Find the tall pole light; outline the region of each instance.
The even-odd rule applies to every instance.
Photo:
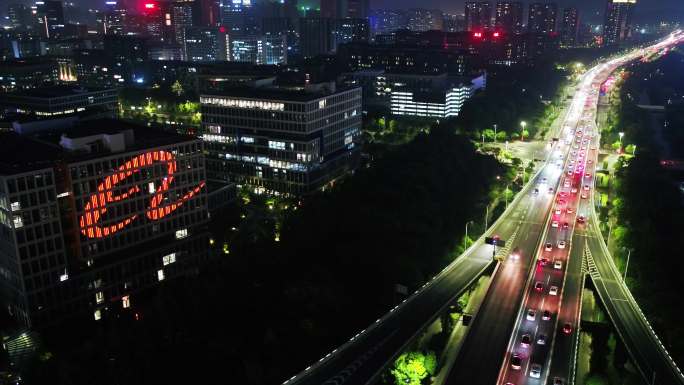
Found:
[[[623,278],[623,282],[626,281],[626,277],[628,269],[630,259],[631,251],[633,250],[629,249],[628,248],[628,252],[626,264]]]
[[[522,121],[520,122],[521,128],[521,140],[524,141],[524,134],[525,128],[527,124],[527,122],[526,121]]]
[[[620,151],[622,148],[622,139],[624,135],[624,132],[619,132],[619,137],[620,147]]]
[[[494,129],[494,143],[496,143],[497,131],[497,124],[495,124],[493,125]]]

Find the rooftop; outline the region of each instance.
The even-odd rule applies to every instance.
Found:
[[[261,99],[297,102],[307,102],[322,98],[333,94],[350,90],[351,88],[340,87],[326,88],[322,88],[307,90],[300,88],[272,87],[255,87],[241,86],[220,91],[212,92],[208,92],[203,96],[227,96],[250,99]]]
[[[0,174],[10,174],[24,172],[35,169],[51,167],[58,161],[74,162],[97,158],[112,153],[107,151],[94,152],[80,151],[70,151],[60,146],[60,141],[63,135],[70,139],[99,135],[110,135],[122,133],[128,130],[133,131],[134,139],[130,145],[127,144],[125,150],[116,152],[128,152],[179,143],[197,139],[193,137],[159,130],[113,119],[84,120],[71,128],[45,132],[33,135],[21,135],[14,132],[0,132]]]
[[[35,98],[52,98],[61,97],[101,91],[109,91],[114,89],[98,88],[87,88],[65,85],[59,85],[57,86],[43,87],[25,90],[23,90],[9,94],[7,96],[19,96]]]

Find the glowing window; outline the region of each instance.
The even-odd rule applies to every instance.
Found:
[[[182,230],[177,230],[175,234],[176,239],[182,239],[188,236],[188,230],[186,229],[180,229]]]
[[[174,263],[176,260],[176,253],[172,253],[165,256],[163,256],[162,261],[164,266]]]
[[[15,228],[19,228],[23,227],[23,220],[21,216],[14,216],[13,220],[14,226]]]
[[[96,299],[96,303],[98,304],[102,304],[100,303],[104,302],[104,296],[103,292],[99,291],[101,292],[97,292],[95,297]]]
[[[157,277],[159,281],[161,281],[165,279],[165,277],[163,269],[161,269],[157,271]]]
[[[11,205],[11,211],[16,211],[21,209],[21,207],[20,202],[12,202]]]
[[[325,108],[326,106],[326,99],[324,99],[319,101],[319,109]]]
[[[125,308],[129,308],[130,306],[130,299],[128,295],[122,297],[122,307]]]
[[[94,311],[94,318],[96,321],[101,319],[101,311],[99,309]]]
[[[65,274],[60,275],[60,282],[64,282],[64,281],[68,280],[69,277],[67,272],[63,273]]]

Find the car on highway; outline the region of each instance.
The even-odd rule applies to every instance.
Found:
[[[552,221],[551,226],[551,227],[558,228],[559,226],[559,222],[557,221]]]
[[[588,198],[588,194],[584,192],[581,194],[581,198],[583,199],[587,199]]]
[[[533,378],[540,378],[541,376],[542,366],[539,364],[535,363],[533,364],[532,364],[530,369],[529,376]]]
[[[562,261],[558,260],[557,259],[554,263],[553,267],[558,270],[562,269]]]
[[[555,296],[558,295],[558,287],[556,286],[551,286],[549,290],[549,295]]]
[[[567,192],[560,192],[559,196],[564,198],[567,197],[568,193],[567,195]]]
[[[584,177],[586,178],[590,178],[591,177],[591,173],[585,173]]]
[[[570,207],[569,206],[566,210],[566,211],[568,214],[572,214],[573,213],[573,209]]]
[[[562,330],[564,334],[568,335],[572,333],[573,329],[571,324],[569,323],[565,323],[563,326]]]
[[[546,343],[546,336],[543,334],[538,334],[536,342],[539,345],[545,345]]]
[[[542,320],[547,321],[551,319],[551,314],[549,310],[544,310],[542,314]]]
[[[545,257],[539,259],[539,265],[544,266],[545,266],[549,263],[549,259]]]
[[[567,175],[570,176],[573,174],[572,168],[571,170],[570,168],[567,172]]]
[[[531,341],[531,338],[529,334],[524,334],[521,338],[521,347],[526,348],[530,345]]]
[[[536,310],[534,309],[528,309],[528,311],[526,317],[527,320],[534,321],[536,320]]]
[[[577,218],[577,222],[580,223],[585,223],[586,219],[583,215],[579,215]]]
[[[554,214],[558,216],[559,214],[560,216],[562,212],[561,209],[557,208],[554,212]]]
[[[563,240],[562,240],[558,242],[558,248],[560,249],[564,249],[566,245],[566,242]]]
[[[533,194],[536,195],[539,193],[539,189],[537,188],[536,187],[533,191]]]
[[[547,182],[547,178],[545,177],[541,179],[541,184],[546,184]]]
[[[593,160],[589,159],[587,161],[588,165],[589,164],[593,163]]]
[[[564,222],[562,225],[563,230],[564,229],[568,229],[569,227],[569,226],[568,222]]]
[[[589,185],[586,185],[586,183],[583,187],[584,190],[587,191],[590,189]]]
[[[521,357],[517,353],[512,355],[510,362],[511,364],[511,368],[515,370],[520,370],[522,361]]]
[[[564,187],[570,187],[570,181],[566,179],[564,181]]]
[[[536,282],[534,286],[534,289],[539,292],[543,291],[544,287],[542,282]]]
[[[552,249],[552,244],[550,243],[546,243],[545,246],[545,251],[551,251]]]
[[[553,385],[564,385],[564,380],[558,377],[554,377],[552,384]]]
[[[555,190],[551,187],[548,188],[548,193],[551,193],[551,195],[554,191]]]
[[[571,189],[571,193],[574,194],[576,194],[578,192],[577,188],[572,187],[574,188]]]

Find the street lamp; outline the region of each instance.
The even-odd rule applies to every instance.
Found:
[[[521,128],[521,140],[524,141],[524,134],[525,128],[527,124],[527,122],[526,121],[522,121],[520,122]]]
[[[622,146],[622,139],[624,135],[624,132],[619,132],[619,137],[620,145],[620,149]]]
[[[623,277],[623,282],[626,281],[626,277],[628,269],[631,252],[633,250],[629,249],[628,248],[628,252],[627,259],[625,269]]]
[[[494,143],[496,143],[497,131],[497,124],[495,124],[493,125],[494,129]]]
[[[465,226],[465,230],[464,247],[464,252],[467,248],[468,230],[468,224],[475,222],[472,220],[467,222],[466,222]]]

